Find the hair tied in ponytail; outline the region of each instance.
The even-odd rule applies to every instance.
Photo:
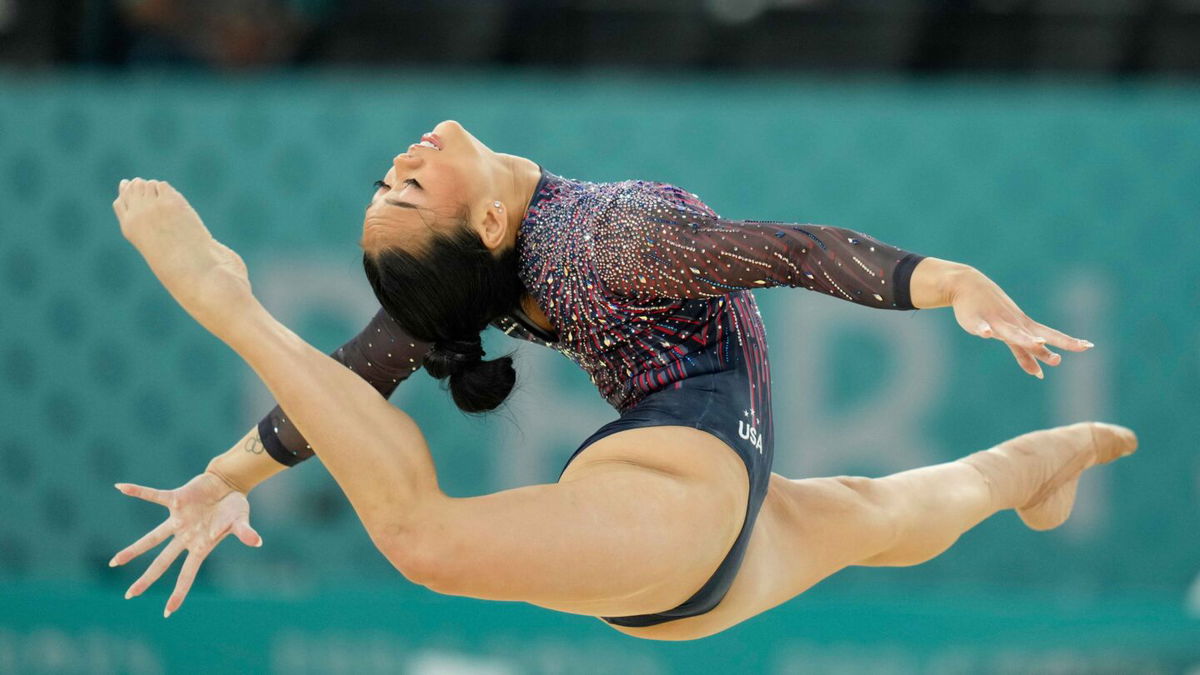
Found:
[[[435,343],[432,348],[438,351],[440,356],[446,359],[464,364],[482,360],[485,354],[481,339],[477,336],[476,338],[467,340],[459,340]]]
[[[520,278],[519,255],[515,245],[493,253],[470,225],[470,212],[464,207],[458,217],[435,226],[426,222],[434,231],[417,252],[393,245],[381,246],[363,254],[364,270],[376,296],[386,311],[408,335],[432,345],[422,363],[433,378],[445,379],[457,407],[468,413],[486,412],[499,406],[512,391],[516,377],[511,355],[485,361],[480,332],[495,319],[519,304],[524,288]]]
[[[473,340],[436,341],[424,358],[424,366],[429,374],[438,379],[448,378],[447,385],[457,406],[462,410],[469,413],[485,412],[496,408],[512,389],[515,382],[515,372],[511,355],[488,361],[483,360],[484,352],[481,339],[477,337]]]

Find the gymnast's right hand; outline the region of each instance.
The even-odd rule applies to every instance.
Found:
[[[204,559],[226,535],[232,533],[246,546],[260,547],[263,540],[249,524],[249,505],[245,494],[233,489],[216,475],[206,472],[195,477],[182,486],[173,490],[161,490],[124,483],[115,485],[124,494],[162,505],[170,510],[168,518],[134,543],[116,554],[110,562],[110,566],[122,565],[171,537],[171,539],[146,570],[127,590],[125,599],[139,595],[158,579],[184,550],[188,552],[174,589],[165,606],[164,619],[179,608],[187,594]]]

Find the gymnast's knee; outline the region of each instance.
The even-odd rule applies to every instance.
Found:
[[[438,536],[432,528],[424,526],[419,522],[408,521],[403,523],[392,520],[363,518],[363,522],[372,541],[377,549],[399,573],[411,582],[438,591],[448,584],[447,574],[453,570],[445,563],[445,537]]]
[[[825,536],[838,532],[851,533],[857,538],[863,557],[870,557],[890,550],[902,540],[908,521],[907,511],[902,499],[898,499],[891,486],[876,479],[854,476],[837,476],[825,478],[792,481],[800,491],[799,499],[792,500],[799,506],[797,517],[811,521],[816,518]]]

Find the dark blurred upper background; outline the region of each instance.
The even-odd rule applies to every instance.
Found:
[[[1111,76],[1146,73],[1194,76],[1200,74],[1200,0],[350,0],[0,0],[0,66],[16,67],[170,65],[233,70],[319,65],[364,66],[428,64],[721,69],[788,69],[875,72],[946,73],[968,70],[1008,74],[1057,73]]]

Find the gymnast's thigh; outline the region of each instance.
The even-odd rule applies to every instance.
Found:
[[[447,498],[429,510],[421,536],[414,538],[410,549],[418,559],[409,563],[420,583],[443,593],[495,600],[518,600],[565,612],[602,616],[623,616],[663,611],[683,602],[712,575],[739,532],[745,509],[747,475],[738,456],[713,435],[687,427],[658,426],[621,431],[595,441],[570,464],[558,483],[525,487],[466,499]]]
[[[636,637],[661,640],[691,640],[715,634],[792,599],[828,576],[860,560],[866,547],[873,546],[870,536],[863,536],[860,527],[869,516],[861,507],[861,501],[834,478],[792,480],[771,473],[769,486],[741,566],[728,592],[717,607],[704,614],[643,628],[612,627]]]

